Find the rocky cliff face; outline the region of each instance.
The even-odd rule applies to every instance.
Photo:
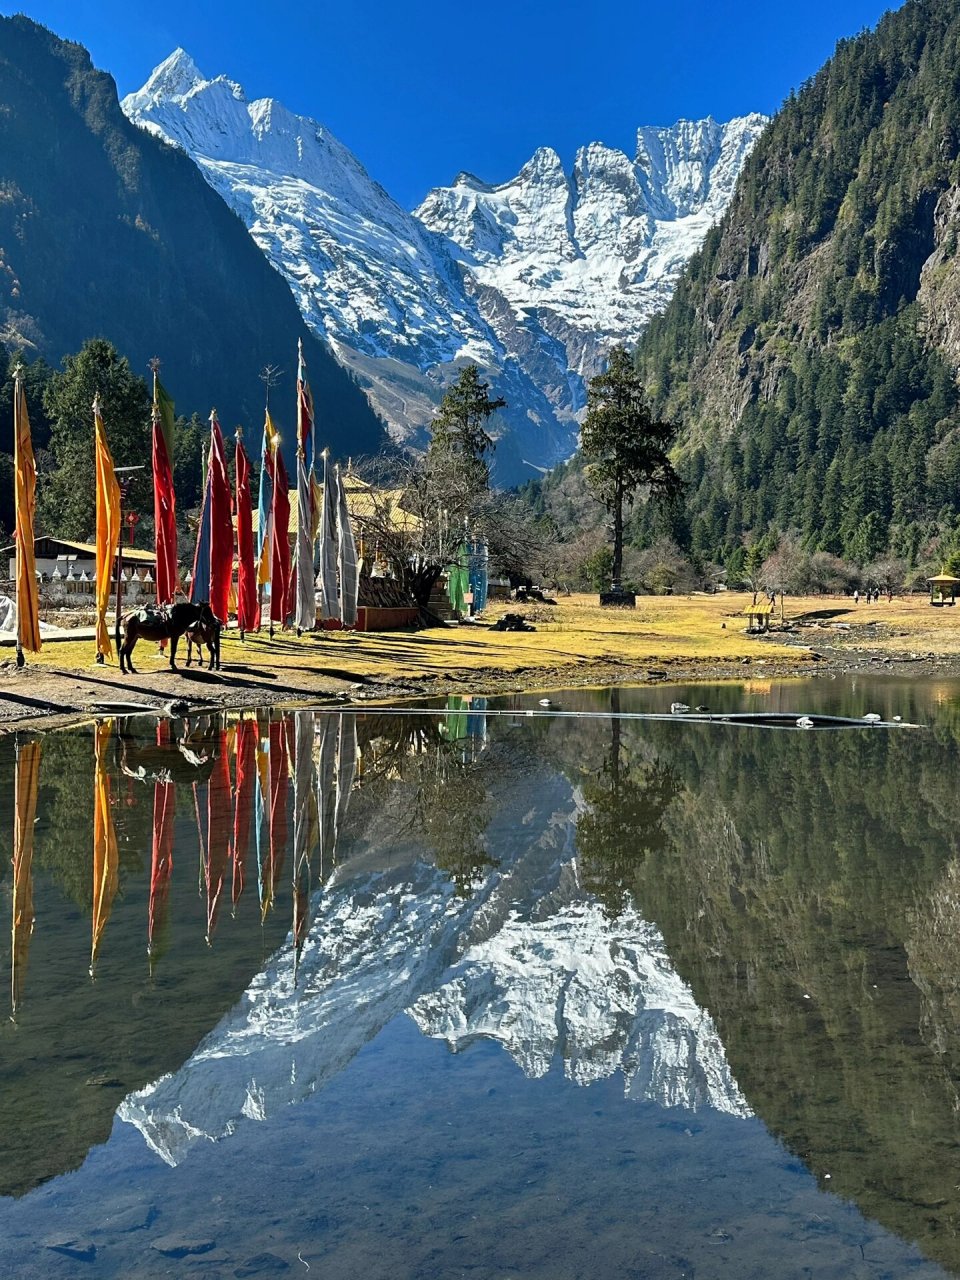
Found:
[[[205,79],[184,51],[178,49],[123,106],[129,118],[188,151],[208,181],[238,213],[268,258],[286,277],[308,324],[329,340],[343,363],[353,370],[397,439],[418,441],[448,380],[467,359],[479,363],[508,404],[496,426],[498,479],[514,483],[571,455],[585,401],[585,386],[611,342],[635,340],[646,321],[666,304],[680,269],[729,201],[739,169],[765,122],[759,115],[729,122],[681,122],[670,129],[641,129],[635,159],[597,143],[581,149],[569,175],[554,150],[540,148],[513,181],[493,187],[468,175],[430,193],[415,214],[402,209],[322,124],[292,114],[271,98],[248,103],[240,86],[224,77]]]

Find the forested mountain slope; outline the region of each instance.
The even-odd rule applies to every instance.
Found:
[[[797,531],[808,547],[839,553],[863,563],[889,549],[913,562],[954,548],[960,509],[960,422],[956,376],[960,353],[960,274],[956,259],[960,222],[960,4],[957,0],[911,0],[872,31],[840,43],[833,58],[785,104],[749,156],[727,213],[689,265],[667,310],[646,329],[636,354],[659,413],[684,423],[679,465],[688,483],[691,548],[703,557],[731,560],[746,538]]]
[[[302,335],[323,437],[339,452],[356,454],[377,449],[385,436],[364,395],[304,324],[288,286],[264,258],[247,231],[183,153],[138,129],[121,113],[113,78],[94,69],[86,50],[20,16],[0,19],[0,340],[9,349],[25,348],[28,360],[39,354],[53,364],[95,335],[110,339],[142,376],[154,354],[163,360],[163,376],[181,411],[206,413],[215,404],[227,429],[240,422],[253,427],[255,444],[264,413],[260,368],[274,363],[287,373],[276,395],[279,421],[284,386],[292,419],[297,341]]]

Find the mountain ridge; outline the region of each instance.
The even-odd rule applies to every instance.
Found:
[[[751,116],[724,126],[707,121],[697,136],[700,153],[682,163],[675,143],[670,174],[717,197],[706,213],[694,212],[672,236],[661,235],[651,259],[662,280],[640,289],[648,262],[627,263],[632,241],[612,248],[623,259],[609,263],[588,289],[613,290],[626,299],[598,340],[591,307],[583,301],[584,281],[570,280],[567,298],[552,288],[532,296],[523,279],[529,258],[543,254],[544,234],[527,236],[524,261],[515,254],[502,272],[479,259],[451,188],[435,188],[414,213],[401,208],[324,125],[289,112],[274,99],[246,100],[241,87],[226,77],[204,78],[189,55],[178,49],[122,105],[130,119],[188,151],[210,183],[240,216],[269,259],[287,279],[306,320],[356,375],[397,439],[421,443],[443,389],[462,363],[476,361],[508,404],[492,427],[499,441],[495,463],[500,483],[515,483],[568,457],[576,446],[587,378],[599,369],[609,342],[635,338],[651,311],[663,304],[679,267],[702,237],[732,181],[728,161],[744,156],[763,128],[764,117]],[[565,206],[572,182],[552,148],[540,148],[510,183],[491,185],[471,174],[457,177],[475,194],[492,198],[523,185],[534,206],[557,222],[556,195]],[[486,209],[493,234],[501,234],[512,210]],[[562,255],[571,262],[588,262],[568,234]],[[656,218],[644,207],[647,240],[654,235]],[[562,234],[566,235],[567,212],[561,208]],[[645,200],[635,176],[635,200]]]

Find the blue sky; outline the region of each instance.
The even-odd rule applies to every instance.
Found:
[[[539,144],[554,146],[568,165],[577,147],[596,139],[632,152],[636,126],[710,115],[722,120],[754,109],[770,113],[828,58],[837,40],[874,24],[889,5],[873,0],[807,0],[801,5],[781,0],[674,4],[632,0],[490,0],[468,5],[425,0],[343,0],[337,5],[318,0],[161,0],[28,0],[22,11],[62,35],[87,45],[96,65],[113,73],[122,94],[140,86],[156,63],[182,44],[207,76],[225,73],[243,85],[249,97],[272,96],[327,125],[401,203],[413,207],[431,186],[448,182],[464,168],[493,183],[511,177]]]

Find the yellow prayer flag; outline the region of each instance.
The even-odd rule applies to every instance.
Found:
[[[96,476],[96,641],[98,654],[112,655],[112,647],[106,620],[106,613],[109,602],[112,569],[116,555],[120,532],[120,493],[113,462],[107,443],[98,395],[94,403]]]
[[[36,576],[34,532],[36,472],[26,400],[21,379],[16,375],[14,386],[14,441],[17,617],[17,638],[20,648],[36,653],[40,651],[41,641],[39,622],[39,596]]]
[[[311,501],[311,541],[315,544],[319,535],[320,525],[322,515],[323,493],[322,484],[318,482],[313,468],[311,468],[310,477]]]
[[[11,977],[11,1010],[15,1014],[21,1001],[34,922],[32,864],[41,747],[40,740],[26,743],[18,748],[16,761],[13,864]]]
[[[118,849],[110,798],[110,784],[104,757],[112,733],[113,719],[96,724],[94,741],[95,761],[94,795],[93,896],[93,907],[91,961],[90,971],[92,976],[103,932],[109,918],[118,886]]]
[[[264,430],[266,438],[266,446],[271,454],[275,452],[279,442],[279,434],[273,422],[269,410],[266,410],[265,417]]]

